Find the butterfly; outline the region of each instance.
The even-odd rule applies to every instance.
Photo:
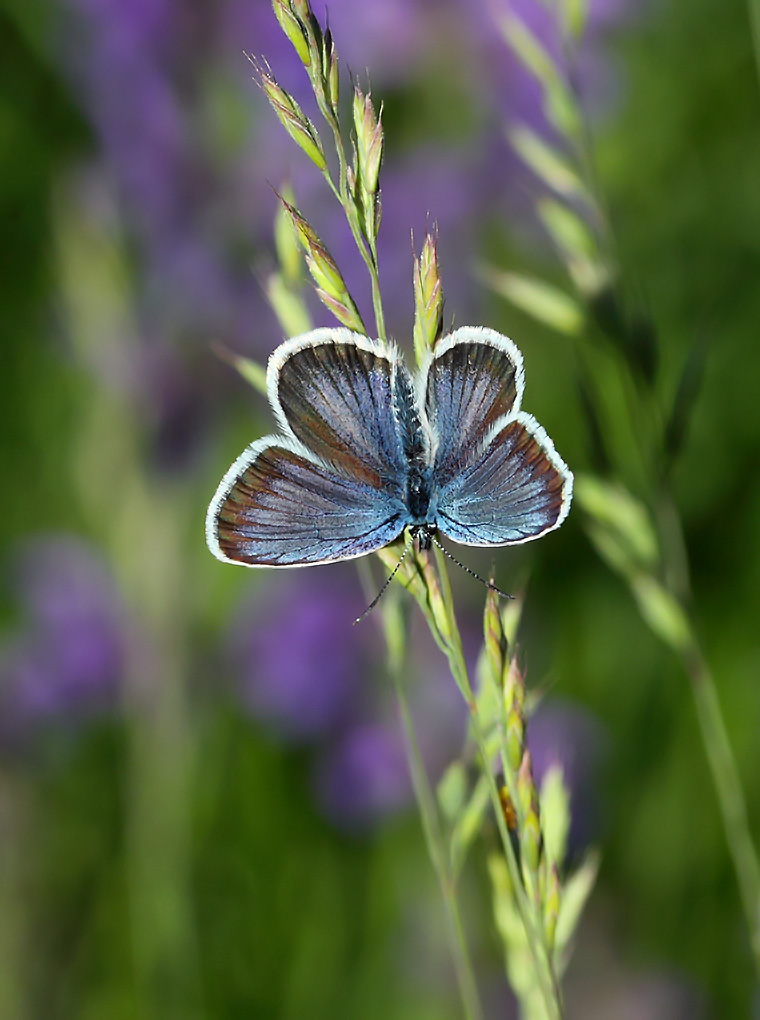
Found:
[[[207,545],[218,559],[253,567],[296,567],[348,560],[379,550],[407,531],[420,550],[428,549],[439,533],[464,545],[496,547],[525,543],[558,528],[569,513],[574,477],[535,418],[520,410],[524,386],[523,357],[510,339],[484,327],[461,327],[439,341],[413,376],[394,344],[371,339],[344,328],[320,328],[284,342],[271,355],[267,371],[267,394],[281,431],[251,444],[226,472],[209,507],[206,522]]]

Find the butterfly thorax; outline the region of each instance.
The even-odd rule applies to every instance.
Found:
[[[409,527],[421,549],[430,549],[431,537],[437,529],[436,520],[438,497],[438,488],[433,479],[434,475],[430,454],[430,437],[415,399],[411,380],[407,372],[398,371],[395,381],[395,415],[399,426],[407,467],[404,499],[409,515]]]
[[[437,494],[432,483],[430,468],[420,468],[415,465],[411,465],[407,481],[406,502],[410,517],[410,526],[420,542],[420,548],[429,548],[430,544],[429,536],[436,530],[435,518],[436,514]]]

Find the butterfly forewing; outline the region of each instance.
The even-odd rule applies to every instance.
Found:
[[[394,406],[398,374],[408,374],[395,350],[343,329],[317,330],[306,339],[285,344],[273,357],[269,370],[275,408],[290,431],[315,455],[335,466],[338,471],[378,486],[383,481],[401,492],[406,470],[406,456],[402,436]]]
[[[523,365],[520,353],[512,342],[491,330],[463,326],[439,343],[423,377],[425,411],[431,426],[435,445],[434,471],[438,480],[444,482],[453,477],[477,454],[484,439],[498,420],[507,414],[518,412],[523,388]]]

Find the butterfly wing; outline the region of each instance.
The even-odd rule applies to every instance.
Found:
[[[404,530],[408,515],[403,503],[386,490],[338,472],[329,464],[319,461],[295,441],[275,436],[255,442],[232,466],[222,481],[207,513],[206,532],[208,547],[220,560],[252,566],[291,566],[310,565],[354,558],[379,549],[397,537]]]
[[[422,376],[425,412],[433,432],[433,477],[438,487],[437,522],[440,531],[462,544],[496,546],[520,543],[534,539],[559,526],[568,513],[572,495],[572,474],[557,453],[549,437],[532,416],[519,411],[525,382],[522,355],[511,340],[487,328],[463,327],[438,343]]]
[[[437,475],[444,478],[453,477],[464,467],[474,450],[478,449],[496,421],[506,415],[519,411],[524,385],[523,357],[511,340],[492,330],[480,327],[462,327],[439,342],[422,372],[421,383],[421,402],[431,427],[435,449],[435,470]]]
[[[345,329],[324,328],[288,341],[275,351],[268,366],[268,389],[273,408],[283,427],[319,459],[330,464],[338,471],[377,487],[384,485],[397,493],[403,493],[408,467],[404,438],[409,426],[406,419],[415,411],[405,395],[411,388],[408,372],[394,347],[374,341]]]
[[[475,447],[467,461],[456,474],[439,480],[441,486],[437,510],[437,522],[440,531],[459,543],[480,546],[498,546],[522,543],[539,537],[560,526],[569,511],[572,495],[573,476],[555,449],[551,439],[531,415],[520,412],[497,421],[483,444]]]
[[[322,328],[283,343],[270,358],[267,375],[268,395],[286,435],[269,437],[253,444],[232,466],[222,482],[207,514],[207,542],[217,558],[254,566],[298,566],[353,558],[377,550],[399,536],[410,518],[403,500],[408,469],[404,438],[415,410],[408,396],[411,386],[407,371],[394,348],[343,329]]]

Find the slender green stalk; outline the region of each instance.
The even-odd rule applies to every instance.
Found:
[[[474,732],[482,767],[488,781],[489,794],[506,857],[517,904],[529,944],[539,988],[549,1020],[562,1020],[563,1012],[561,993],[550,955],[544,943],[542,928],[525,889],[519,864],[512,844],[499,797],[498,789],[489,765],[489,757],[484,734],[477,711],[471,715]]]
[[[745,799],[736,762],[720,706],[714,679],[696,642],[682,654],[683,664],[690,679],[703,741],[712,775],[749,930],[755,965],[760,975],[760,868],[750,831]]]
[[[436,801],[423,761],[403,681],[403,669],[406,647],[405,635],[398,605],[391,598],[382,609],[388,655],[388,667],[393,683],[404,732],[406,755],[429,856],[437,877],[443,899],[450,939],[450,946],[464,1013],[466,1020],[483,1020],[483,1013],[458,902],[455,877],[451,868],[448,850],[441,827]],[[377,266],[376,237],[371,233],[369,258],[358,224],[358,216],[348,191],[346,154],[336,117],[325,117],[333,130],[340,169],[340,190],[338,196],[358,247],[369,270],[372,286],[373,303],[378,339],[385,340],[384,316]]]
[[[204,1014],[197,934],[193,921],[190,794],[195,765],[196,735],[187,697],[185,656],[187,608],[180,595],[191,590],[185,553],[194,526],[187,491],[178,483],[160,486],[142,464],[139,419],[135,406],[127,399],[117,400],[109,389],[93,384],[72,464],[82,513],[94,534],[102,534],[122,595],[136,624],[133,639],[127,641],[124,693],[127,730],[127,774],[125,788],[124,829],[130,937],[133,949],[136,1000],[140,1017],[191,1020]],[[94,364],[93,352],[101,349],[105,324],[122,323],[121,342],[138,331],[130,316],[121,249],[97,222],[73,215],[74,204],[62,200],[55,205],[55,222],[61,292],[69,318],[68,334],[83,367]],[[100,295],[97,315],[91,318],[89,296],[94,285]],[[119,505],[110,507],[108,493],[118,485]]]
[[[464,655],[454,612],[447,566],[440,550],[436,547],[435,552],[442,593],[442,602],[447,612],[450,638],[447,644],[447,652],[452,673],[466,697],[482,770],[487,780],[489,794],[503,846],[519,912],[527,937],[541,993],[549,1020],[561,1020],[563,1012],[559,987],[549,953],[544,941],[543,930],[525,890],[519,864],[511,840],[502,808],[498,789],[490,765],[490,757]]]
[[[488,781],[489,794],[506,857],[517,904],[529,944],[540,989],[548,1017],[552,1020],[561,1020],[563,1012],[559,987],[549,955],[543,943],[543,934],[525,889],[519,863],[516,856],[505,820],[497,786],[490,767],[490,758],[477,709],[471,715],[473,730],[483,771]],[[463,672],[457,667],[460,680],[466,676],[466,666]]]
[[[551,1003],[549,1003],[543,981],[541,989],[549,1016],[562,1017],[563,1011],[561,987],[554,964],[554,958],[544,939],[544,929],[540,906],[535,900],[527,895],[523,886],[520,886],[525,911],[531,915],[531,927],[526,926],[526,931],[540,947],[542,961],[548,973],[548,977],[551,987]],[[526,824],[514,773],[507,759],[506,750],[505,721],[502,714],[499,727],[502,738],[499,744],[499,754],[502,769],[510,799],[518,818],[518,830]],[[498,799],[498,792],[493,781],[488,786],[493,788]],[[499,815],[503,815],[503,811],[499,810]],[[556,1009],[556,1014],[552,1012],[552,1008]],[[534,948],[534,960],[536,959]]]
[[[745,797],[737,764],[719,701],[715,680],[702,652],[691,620],[689,620],[689,642],[677,649],[685,671],[690,680],[701,734],[718,801],[729,851],[732,859],[749,933],[756,969],[760,976],[760,864],[750,828]],[[690,597],[687,558],[680,517],[672,499],[665,493],[658,506],[657,521],[661,537],[661,549],[671,551],[669,562],[665,564],[670,588],[675,598]]]
[[[757,73],[760,80],[760,0],[748,0],[748,11],[752,36],[753,48]]]
[[[337,188],[328,170],[324,172],[330,186],[343,208],[356,245],[367,267],[370,277],[377,335],[380,340],[385,340],[386,334],[379,279],[376,242],[374,236],[365,239],[361,230],[355,205],[348,189],[348,163],[345,147],[337,119],[333,116],[324,116],[332,131],[339,164],[339,184]]]
[[[749,933],[756,969],[760,976],[760,865],[750,829],[747,808],[739,772],[718,697],[715,681],[695,636],[693,624],[689,621],[690,632],[688,644],[677,649],[685,671],[690,680],[701,734],[718,801],[729,851],[732,859]],[[675,598],[689,596],[688,563],[679,513],[669,495],[665,494],[659,504],[657,517],[662,549],[671,551],[669,562],[665,564],[670,588]]]
[[[497,785],[490,766],[491,756],[465,660],[455,616],[446,562],[441,552],[435,548],[437,571],[429,555],[423,552],[416,552],[409,572],[399,572],[399,580],[412,591],[425,617],[435,641],[447,657],[451,672],[468,706],[481,769],[485,778],[501,841],[517,909],[526,938],[536,980],[536,989],[544,1008],[544,1016],[551,1020],[562,1020],[563,1012],[560,989],[554,970],[552,955],[547,945],[538,902],[529,898],[504,815]]]
[[[370,271],[372,287],[373,306],[375,315],[378,338],[382,340],[386,340],[386,334],[384,318],[380,296],[380,291],[377,246],[373,235],[370,239],[371,265]]]
[[[456,882],[450,864],[450,860],[441,826],[436,800],[423,762],[417,737],[403,682],[403,669],[405,646],[402,623],[397,617],[401,608],[396,604],[386,605],[383,610],[385,624],[389,671],[392,678],[404,732],[406,753],[429,855],[438,879],[445,907],[454,965],[466,1020],[483,1020],[483,1013],[463,926],[456,890]]]
[[[28,862],[24,856],[23,849],[31,838],[28,814],[29,808],[27,784],[21,777],[16,777],[4,769],[0,777],[0,827],[2,834],[0,845],[0,1016],[21,1017],[28,1015],[31,1008],[27,974],[23,965],[25,955],[31,947],[31,911],[25,895]]]
[[[718,698],[714,679],[699,647],[693,622],[683,607],[689,596],[689,569],[680,516],[672,497],[663,489],[664,443],[665,425],[655,386],[651,381],[634,377],[633,371],[621,363],[626,399],[626,410],[645,470],[645,483],[649,490],[658,533],[660,553],[657,563],[650,566],[652,577],[662,577],[665,589],[683,615],[685,639],[679,640],[664,638],[677,653],[691,682],[701,734],[719,805],[726,837],[747,921],[756,969],[760,976],[760,863],[749,825],[746,801],[738,769]],[[593,157],[593,138],[580,100],[575,69],[576,44],[567,37],[563,42],[569,71],[569,86],[578,112],[579,134],[568,139],[576,155],[579,173],[592,199],[592,210],[600,228],[599,257],[612,268],[616,265],[615,241]],[[760,78],[760,0],[747,0],[755,63]],[[576,284],[580,297],[586,302],[592,295],[581,293]]]

